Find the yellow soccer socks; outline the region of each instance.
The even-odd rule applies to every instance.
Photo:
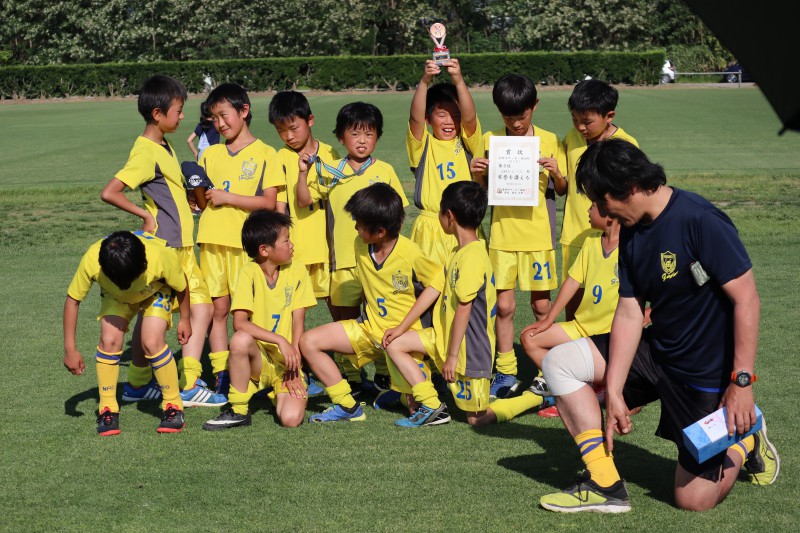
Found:
[[[517,365],[517,361],[514,350],[502,353],[498,352],[495,363],[496,365],[496,371],[503,374],[516,376],[518,371]]]
[[[96,353],[96,367],[98,380],[99,402],[99,412],[101,412],[106,408],[115,413],[119,413],[119,406],[116,397],[116,392],[119,373],[119,363],[122,352],[117,352],[111,353],[102,351],[98,346]]]
[[[248,381],[248,384],[246,392],[240,392],[231,384],[229,391],[228,400],[232,409],[236,414],[243,415],[247,415],[249,411],[249,402],[252,397],[258,390],[258,386],[252,381]]]
[[[326,387],[325,390],[333,403],[338,404],[347,409],[352,409],[357,404],[351,393],[351,389],[347,381],[343,379],[342,381],[330,387]]]
[[[754,448],[755,444],[755,439],[754,435],[751,435],[729,447],[742,456],[742,465],[745,463],[748,455]]]
[[[148,365],[143,367],[136,366],[131,363],[128,369],[128,382],[132,387],[139,388],[146,386],[153,378],[152,366]]]
[[[601,487],[609,487],[621,478],[620,477],[613,460],[613,456],[607,449],[603,434],[600,429],[592,429],[579,434],[574,439],[581,453],[582,458],[591,476],[591,479]]]
[[[154,374],[157,382],[162,392],[162,409],[166,410],[168,404],[171,404],[183,411],[183,403],[180,395],[177,368],[173,355],[169,347],[166,344],[161,351],[153,355],[145,355],[150,362]]]
[[[498,423],[502,423],[510,421],[528,410],[541,406],[545,398],[527,390],[519,396],[510,398],[496,399],[489,404],[489,408],[494,412]]]
[[[228,370],[228,361],[229,353],[226,349],[226,351],[214,352],[209,353],[209,357],[212,367],[212,371],[215,375],[222,371]]]
[[[183,357],[178,364],[180,390],[186,390],[194,388],[196,381],[202,374],[202,365],[199,361],[189,357]]]
[[[412,386],[412,393],[416,401],[434,410],[439,408],[441,406],[441,402],[435,389],[431,381],[423,381],[416,385]]]

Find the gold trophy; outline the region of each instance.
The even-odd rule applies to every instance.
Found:
[[[430,28],[430,35],[436,45],[432,55],[433,59],[438,66],[442,66],[446,62],[450,60],[450,56],[448,48],[444,44],[444,40],[446,36],[446,30],[444,25],[440,23],[435,23]]]

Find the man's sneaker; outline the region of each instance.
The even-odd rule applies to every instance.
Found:
[[[252,422],[250,414],[243,415],[235,413],[232,409],[228,409],[217,417],[208,421],[202,426],[204,430],[214,431],[243,426],[251,426]]]
[[[755,485],[768,485],[774,483],[780,471],[780,458],[775,447],[767,438],[766,422],[762,419],[762,428],[754,436],[755,440],[753,450],[748,454],[747,459],[744,465],[749,477],[751,483]]]
[[[215,388],[215,392],[224,396],[227,397],[229,393],[230,385],[230,379],[228,370],[223,370],[216,374]]]
[[[559,418],[560,416],[558,409],[556,405],[549,405],[551,406],[541,408],[537,411],[537,415],[544,418]]]
[[[309,421],[318,423],[344,421],[364,421],[366,418],[362,407],[360,403],[357,403],[352,413],[348,411],[339,404],[334,404],[323,412],[309,417]]]
[[[377,410],[397,407],[401,402],[402,393],[391,389],[380,391],[373,404],[373,408]]]
[[[135,387],[126,382],[123,389],[122,400],[128,402],[133,402],[153,400],[161,400],[162,396],[161,390],[157,384],[156,380],[152,379],[149,383],[141,387]]]
[[[325,392],[324,388],[315,380],[312,374],[306,374],[308,384],[307,391],[307,396],[310,397],[319,395]]]
[[[576,482],[576,484],[561,492],[547,495],[540,498],[540,505],[548,510],[567,513],[580,512],[624,513],[631,510],[630,498],[624,483],[621,479],[607,488],[599,487],[590,477],[589,471],[584,471]]]
[[[505,398],[511,395],[517,390],[519,383],[516,377],[517,376],[500,373],[499,372],[495,374],[490,386],[490,399]]]
[[[172,404],[167,404],[166,408],[161,418],[161,421],[157,429],[157,433],[176,433],[181,431],[185,426],[184,412]]]
[[[120,434],[119,423],[119,413],[111,412],[107,406],[99,415],[97,419],[98,426],[97,427],[97,431],[100,436],[110,436]]]
[[[436,409],[432,409],[422,404],[413,415],[407,418],[403,418],[395,421],[395,425],[402,427],[419,427],[431,425],[439,425],[448,423],[451,419],[444,402]]]
[[[391,388],[391,380],[390,376],[386,375],[379,374],[375,374],[372,382],[378,394],[383,391],[390,390]]]
[[[205,406],[210,407],[221,406],[227,404],[227,399],[224,395],[213,392],[205,386],[200,384],[202,383],[199,379],[193,388],[182,391],[180,393],[181,398],[185,407]]]
[[[551,394],[549,387],[544,377],[540,376],[535,377],[531,386],[529,390],[535,394],[542,396],[550,396]]]

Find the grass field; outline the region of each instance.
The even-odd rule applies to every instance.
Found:
[[[66,287],[87,245],[115,229],[136,228],[136,220],[99,201],[99,190],[125,162],[134,138],[143,130],[135,100],[1,104],[0,181],[0,374],[4,381],[0,390],[0,531],[123,529],[129,530],[410,531],[620,530],[643,531],[731,530],[745,528],[790,530],[800,518],[796,500],[799,445],[792,438],[792,407],[800,373],[795,347],[799,345],[797,267],[800,256],[800,137],[793,133],[778,138],[779,122],[758,89],[622,89],[617,123],[638,139],[645,152],[665,166],[672,184],[700,192],[731,215],[752,258],[762,301],[757,400],[769,420],[770,434],[782,456],[782,473],[776,485],[763,489],[740,482],[723,506],[700,515],[676,510],[672,505],[674,446],[653,436],[660,408],[652,405],[634,418],[635,432],[617,442],[616,461],[633,497],[634,512],[619,516],[562,516],[538,509],[538,496],[569,484],[581,466],[575,446],[559,422],[528,414],[506,425],[474,430],[459,419],[446,426],[413,431],[394,428],[396,413],[368,410],[366,423],[282,430],[275,422],[269,404],[256,403],[253,427],[216,434],[202,431],[200,425],[216,411],[196,408],[187,412],[187,430],[171,437],[156,434],[158,404],[123,405],[121,436],[101,439],[95,435],[96,381],[92,356],[98,335],[96,290],[82,306],[77,336],[88,366],[84,376],[70,376],[62,366],[61,313]],[[331,144],[335,112],[346,102],[364,98],[384,110],[386,127],[376,155],[392,163],[403,178],[409,180],[403,139],[411,93],[311,96],[318,136]],[[544,91],[533,120],[540,126],[564,136],[571,124],[566,107],[567,91]],[[171,140],[182,160],[191,157],[184,141],[197,122],[200,97],[191,98],[186,107],[186,120]],[[267,95],[253,101],[255,133],[276,147],[280,143],[266,120]],[[484,130],[501,125],[488,91],[475,94]],[[518,294],[517,332],[532,319],[525,297]],[[309,315],[312,327],[330,318],[321,305]],[[323,399],[311,399],[311,413],[324,409]],[[130,352],[126,350],[120,381],[125,380]],[[531,365],[523,365],[525,378],[531,379]]]

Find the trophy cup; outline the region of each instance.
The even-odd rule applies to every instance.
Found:
[[[438,66],[441,66],[450,59],[449,49],[444,44],[444,40],[446,36],[446,30],[444,25],[440,23],[435,23],[430,28],[430,35],[436,45],[432,55],[433,59]]]

